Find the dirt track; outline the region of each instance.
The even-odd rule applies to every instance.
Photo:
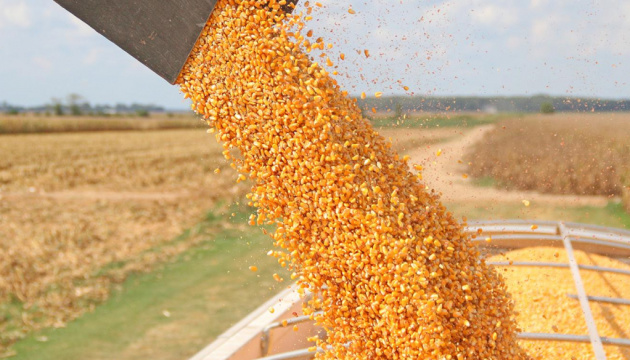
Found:
[[[411,157],[412,162],[423,166],[423,178],[428,186],[441,193],[444,202],[465,202],[469,201],[482,202],[508,202],[519,203],[523,200],[527,200],[533,203],[568,206],[605,206],[609,200],[605,197],[599,196],[557,195],[545,194],[529,191],[508,191],[487,187],[481,187],[474,185],[470,178],[462,177],[466,170],[466,164],[457,162],[462,159],[468,148],[477,142],[482,140],[485,134],[491,130],[494,125],[485,125],[468,130],[456,129],[445,132],[445,129],[437,130],[447,140],[435,144],[410,147],[404,152]],[[398,138],[396,134],[400,135],[399,141],[406,141],[413,132],[418,132],[417,136],[423,138],[433,138],[428,133],[436,130],[402,130],[386,131],[383,135]],[[437,151],[441,149],[441,155],[437,157]]]

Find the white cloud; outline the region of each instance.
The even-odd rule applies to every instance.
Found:
[[[546,5],[549,2],[546,0],[531,0],[530,3],[530,7],[533,8],[539,8]]]
[[[487,5],[476,8],[471,12],[471,16],[474,21],[480,24],[488,26],[494,26],[498,25],[508,27],[514,25],[518,20],[517,13],[517,9],[509,6],[507,7],[502,7],[488,3]]]
[[[31,24],[30,11],[25,1],[0,0],[0,28],[4,26],[15,26],[23,28],[28,28]]]
[[[551,27],[551,23],[550,19],[547,18],[543,19],[538,19],[534,20],[531,27],[531,31],[532,39],[537,42],[541,42],[548,38]]]
[[[524,42],[522,37],[514,36],[510,36],[506,41],[506,45],[509,49],[514,50],[519,49],[523,46]]]
[[[88,37],[92,36],[97,33],[96,32],[95,30],[78,18],[70,13],[68,13],[68,17],[74,26],[73,30],[72,35],[80,37]]]
[[[572,86],[574,93],[604,96],[629,96],[630,63],[625,60],[630,53],[630,0],[374,0],[320,0],[326,7],[314,11],[313,21],[307,24],[315,34],[334,44],[334,48],[326,51],[338,68],[340,85],[353,93],[381,91],[397,92],[400,87],[396,81],[401,80],[417,94],[431,93],[448,94],[519,94],[541,92],[561,93]],[[41,88],[29,88],[10,99],[18,104],[49,100],[49,93],[58,92],[61,83],[68,92],[81,90],[94,101],[104,102],[144,92],[137,90],[162,81],[141,64],[107,41],[76,17],[71,16],[52,0],[0,0],[0,53],[8,64],[0,69],[0,91],[21,83],[25,77],[47,76]],[[183,107],[180,94],[175,94],[173,101],[165,94],[163,101],[173,107]],[[81,84],[67,79],[70,72],[80,73]],[[354,50],[370,49],[369,59]],[[347,10],[351,6],[357,12],[351,16]],[[345,62],[338,59],[342,51],[345,55]],[[121,90],[114,84],[128,84]],[[317,51],[310,54],[319,62]]]
[[[91,65],[95,63],[101,58],[103,51],[103,49],[99,48],[93,48],[82,58],[82,62],[87,65]]]
[[[43,70],[50,70],[53,66],[53,64],[51,60],[45,57],[35,57],[31,60],[36,66]]]

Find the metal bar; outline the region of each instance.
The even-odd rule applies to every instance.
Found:
[[[539,243],[556,241],[560,243],[561,239],[558,235],[540,234],[513,234],[506,230],[507,234],[503,234],[496,232],[492,233],[491,235],[494,242],[507,241],[516,243],[518,242],[533,241]],[[610,240],[603,240],[596,238],[596,234],[591,237],[587,237],[577,238],[573,240],[574,243],[578,243],[582,245],[589,245],[602,247],[606,247],[630,251],[630,244],[623,243]],[[471,241],[482,243],[485,241],[485,237],[479,237],[479,236]]]
[[[517,334],[517,339],[523,340],[540,341],[558,341],[567,342],[590,343],[590,337],[586,335],[564,334],[538,333],[527,333],[525,332]],[[297,350],[273,355],[257,359],[258,360],[286,360],[304,356],[313,355],[316,353],[312,351],[308,351],[308,349]],[[602,344],[624,347],[630,347],[630,339],[619,338],[601,337]],[[324,350],[318,347],[316,352],[321,352]]]
[[[565,263],[539,262],[519,261],[515,261],[511,262],[507,261],[494,261],[486,263],[489,265],[498,266],[522,266],[545,267],[569,268],[569,265]],[[591,265],[583,265],[579,264],[578,267],[582,270],[589,270],[601,272],[605,272],[616,273],[626,275],[630,275],[630,271],[622,269],[613,268],[607,267],[603,267]]]
[[[630,275],[630,271],[622,269],[613,268],[607,267],[603,267],[592,265],[579,265],[579,268],[585,270],[589,270],[603,272],[618,273],[616,274]]]
[[[613,247],[619,249],[630,250],[630,242],[629,244],[607,240],[602,240],[598,238],[590,237],[588,238],[582,237],[578,238],[573,238],[572,242],[583,244],[588,244],[600,246]]]
[[[483,229],[485,233],[534,233],[528,227],[534,224],[540,227],[534,232],[540,234],[554,234],[550,231],[545,231],[550,227],[557,227],[557,223],[548,221],[528,220],[496,220],[492,221],[469,221],[464,231],[471,233],[476,233],[479,228]],[[630,245],[630,231],[622,229],[605,227],[595,225],[578,223],[564,223],[567,234],[574,237],[587,238],[594,238],[623,245]]]
[[[562,238],[556,235],[544,234],[534,234],[536,233],[528,234],[513,234],[509,233],[504,235],[505,234],[500,234],[496,232],[487,236],[492,236],[492,240],[537,240],[552,241],[556,241],[561,242]],[[486,237],[485,238],[483,235],[471,240],[477,242],[484,242]]]
[[[590,337],[586,335],[562,334],[538,333],[517,333],[517,339],[526,340],[556,341],[575,342],[586,343],[590,342]],[[612,345],[624,347],[630,347],[630,339],[618,338],[602,337],[601,339],[602,343],[608,345]]]
[[[582,280],[577,262],[575,258],[570,238],[567,234],[564,224],[561,221],[558,226],[563,240],[564,245],[569,261],[570,268],[578,294],[578,298],[582,309],[588,330],[589,336],[595,356],[596,360],[606,360],[607,358],[602,344],[602,340],[598,333],[596,325],[592,315],[589,303]]]
[[[270,331],[275,328],[279,328],[279,327],[283,326],[282,322],[273,322],[265,327],[262,331],[261,342],[261,351],[263,356],[267,355],[269,351]],[[311,315],[302,315],[294,318],[286,319],[287,326],[307,321],[311,320]],[[313,316],[318,315],[323,313],[322,311],[318,311],[314,313],[313,312]]]
[[[304,315],[296,317],[287,319],[286,318],[287,326],[292,325],[298,323],[299,323],[310,320],[312,315]],[[268,331],[274,328],[280,327],[283,325],[282,322],[275,322],[266,326],[264,330],[262,331]],[[322,311],[318,311],[312,314],[314,315],[312,316],[322,314]]]
[[[571,235],[580,235],[581,237],[580,231],[596,232],[599,233],[604,234],[607,236],[612,236],[622,238],[619,240],[630,241],[630,231],[628,230],[616,228],[606,227],[598,225],[579,223],[566,222],[565,225],[569,231]]]
[[[505,233],[505,232],[525,234],[535,234],[556,235],[557,226],[554,224],[550,225],[540,224],[536,224],[535,222],[531,222],[527,224],[514,224],[496,225],[492,225],[488,227],[483,227],[483,233],[487,234],[490,233]],[[535,230],[530,227],[535,224],[539,227]],[[478,232],[475,230],[471,232]],[[474,228],[469,230],[473,230]]]
[[[301,350],[296,350],[282,353],[259,358],[256,360],[282,360],[293,359],[301,357],[309,356],[310,355],[314,356],[315,352],[307,349],[299,349]],[[317,348],[316,352],[320,352],[324,351],[321,348]]]
[[[315,355],[315,353],[319,353],[324,352],[323,348],[317,347],[315,351],[312,351],[307,348],[305,349],[301,349],[287,352],[268,356],[266,357],[255,359],[256,360],[278,360],[291,359],[299,357],[307,356],[311,355],[311,357]],[[348,348],[350,343],[349,342],[344,344],[343,343],[343,347]],[[329,350],[333,348],[330,344],[325,347]]]
[[[621,298],[616,298],[597,296],[587,296],[588,300],[590,301],[607,303],[623,305],[630,305],[630,301],[629,299]],[[578,296],[575,294],[567,294],[568,297],[574,299],[578,299]]]
[[[508,228],[513,225],[521,226],[525,225],[529,226],[535,224],[539,226],[557,226],[557,222],[553,221],[530,220],[514,219],[510,219],[506,220],[486,220],[468,221],[465,231],[476,232],[478,228],[484,228],[484,229],[502,226],[504,228]],[[630,242],[630,231],[623,229],[607,227],[590,224],[569,222],[565,222],[564,225],[571,235],[575,235],[575,231],[585,231],[605,234],[609,236],[611,235],[626,239]],[[485,229],[484,232],[488,232]]]
[[[541,224],[553,226],[558,226],[556,221],[543,220],[523,219],[500,219],[498,220],[471,220],[467,222],[467,227],[476,227],[480,226],[484,227],[488,225],[493,225],[514,224],[528,224],[535,223],[540,225]]]

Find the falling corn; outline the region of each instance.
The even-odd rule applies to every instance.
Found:
[[[481,260],[469,236],[433,193],[418,179],[364,117],[356,104],[322,66],[311,61],[308,51],[312,48],[324,49],[323,39],[308,43],[292,29],[305,27],[301,14],[283,14],[281,2],[273,0],[219,0],[177,82],[192,105],[216,132],[226,148],[224,155],[240,173],[239,180],[244,180],[247,173],[253,186],[248,197],[257,209],[257,217],[277,226],[270,234],[279,250],[271,252],[281,265],[299,273],[298,285],[322,295],[304,303],[304,313],[311,314],[321,309],[318,321],[329,334],[316,340],[316,346],[325,350],[317,359],[355,359],[360,360],[394,358],[423,359],[473,359],[522,360],[528,358],[516,342],[516,328],[511,302],[501,278]],[[497,323],[502,323],[500,336],[493,340]]]

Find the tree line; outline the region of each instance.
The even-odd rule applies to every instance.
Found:
[[[418,111],[431,112],[460,111],[465,112],[486,112],[491,113],[500,112],[523,113],[542,112],[547,113],[555,111],[562,112],[621,112],[630,111],[630,99],[609,99],[570,97],[557,97],[545,95],[536,95],[532,96],[487,97],[477,96],[393,96],[377,98],[371,97],[364,99],[357,98],[357,103],[362,110],[367,112],[374,108],[380,111],[391,111],[400,114]],[[11,114],[17,114],[27,112],[54,115],[98,115],[131,114],[146,116],[150,113],[161,113],[166,111],[164,107],[151,104],[138,104],[92,105],[80,95],[70,93],[65,99],[53,98],[49,104],[31,107],[16,106],[4,102],[0,103],[0,113]]]
[[[429,97],[413,96],[393,96],[377,98],[371,97],[364,99],[357,98],[357,102],[360,108],[366,111],[374,108],[380,111],[390,110],[399,113],[405,113],[417,111],[434,112],[454,111],[473,112],[507,112],[516,113],[547,112],[551,110],[561,112],[619,112],[630,111],[630,99],[607,99],[572,97],[558,97],[543,95],[535,95],[533,96],[487,97],[475,96],[447,96],[441,97],[433,96]]]
[[[67,115],[74,116],[88,115],[99,116],[106,116],[110,115],[123,114],[127,115],[131,114],[143,117],[147,116],[151,113],[162,113],[166,111],[164,107],[152,104],[138,104],[140,103],[125,104],[119,103],[114,105],[102,104],[90,104],[83,96],[76,94],[70,94],[63,98],[52,98],[50,103],[29,107],[13,105],[4,101],[0,103],[0,113],[12,115],[17,115],[21,113],[31,113],[48,115],[63,116]]]

